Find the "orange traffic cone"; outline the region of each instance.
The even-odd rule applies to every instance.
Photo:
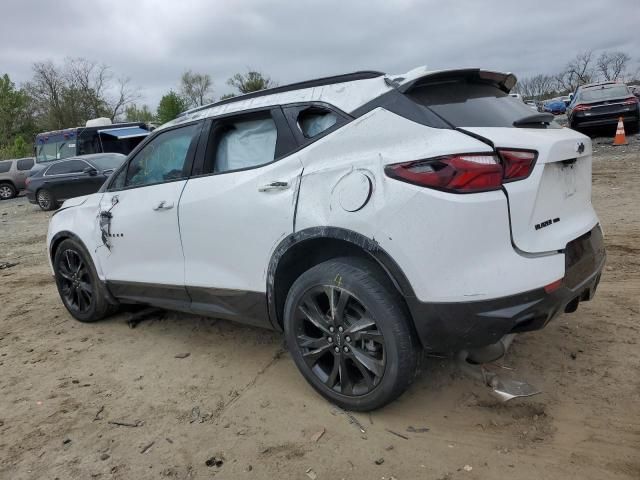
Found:
[[[625,132],[624,127],[623,117],[619,117],[619,119],[615,136],[613,143],[614,146],[621,145],[627,145],[628,143],[626,140]]]

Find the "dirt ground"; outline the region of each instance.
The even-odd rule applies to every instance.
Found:
[[[497,479],[640,479],[640,137],[634,136],[629,147],[608,147],[609,139],[595,139],[593,200],[605,230],[609,261],[595,300],[582,304],[576,313],[559,317],[544,330],[519,336],[506,357],[492,368],[502,374],[525,379],[543,390],[542,395],[501,405],[479,383],[458,374],[452,359],[427,358],[420,378],[407,393],[388,407],[370,414],[345,414],[322,399],[306,384],[283,347],[280,335],[219,320],[177,314],[157,315],[131,330],[125,313],[96,324],[81,324],[71,319],[60,302],[45,257],[45,235],[49,216],[21,198],[0,203],[0,262],[18,262],[16,266],[0,270],[0,478],[5,479],[268,479]]]

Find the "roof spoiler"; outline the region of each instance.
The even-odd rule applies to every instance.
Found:
[[[402,93],[406,93],[412,89],[426,84],[449,80],[460,79],[480,80],[496,84],[502,90],[506,93],[509,93],[516,83],[518,79],[512,73],[508,73],[483,70],[476,68],[461,69],[434,71],[429,71],[424,67],[419,67],[402,75],[390,76],[386,76],[385,80],[389,85],[393,86]]]

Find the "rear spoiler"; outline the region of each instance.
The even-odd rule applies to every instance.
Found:
[[[406,93],[412,89],[426,84],[449,80],[461,79],[478,80],[495,84],[506,93],[509,93],[516,83],[518,79],[512,73],[496,72],[475,68],[433,71],[426,70],[426,67],[419,67],[402,75],[392,76],[386,76],[385,81],[402,93]]]

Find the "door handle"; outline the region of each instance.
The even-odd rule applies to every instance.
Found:
[[[153,209],[154,211],[167,210],[174,208],[174,204],[163,200],[164,201],[160,201]]]
[[[289,183],[284,181],[275,181],[268,184],[259,187],[259,191],[262,192],[272,191],[277,190],[285,190],[289,188]]]

